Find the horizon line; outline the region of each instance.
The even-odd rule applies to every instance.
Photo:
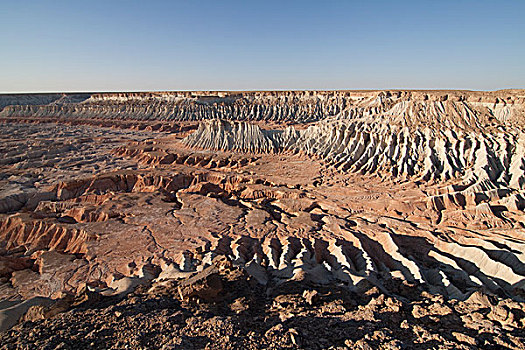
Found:
[[[240,93],[257,92],[301,92],[305,91],[316,92],[363,92],[386,91],[418,91],[425,92],[440,91],[438,92],[453,91],[480,92],[493,92],[513,90],[525,90],[525,88],[520,88],[510,87],[512,88],[492,89],[468,89],[446,88],[389,88],[367,89],[283,89],[192,89],[164,90],[111,90],[93,90],[89,91],[75,90],[65,90],[61,91],[53,90],[31,91],[16,91],[10,92],[4,91],[0,91],[0,95],[11,95],[34,94],[98,94],[121,93],[162,93],[185,92],[227,92],[232,93],[236,92]]]

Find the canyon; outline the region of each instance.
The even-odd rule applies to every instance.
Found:
[[[72,348],[71,339],[88,348],[318,348],[525,348],[525,90],[477,91],[293,91],[0,94],[0,340],[5,348],[57,347]],[[120,329],[121,335],[106,335],[108,329]],[[314,324],[330,329],[323,334]]]

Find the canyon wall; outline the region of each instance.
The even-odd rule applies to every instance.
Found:
[[[306,123],[320,120],[335,116],[351,117],[366,116],[378,116],[403,121],[408,124],[419,123],[441,123],[442,119],[451,123],[460,115],[466,123],[478,118],[481,126],[492,125],[499,122],[518,124],[524,117],[525,94],[524,90],[506,90],[491,92],[453,91],[395,91],[273,91],[245,92],[165,92],[54,94],[17,94],[0,95],[0,117],[55,117],[78,118],[103,118],[125,120],[174,120],[179,121],[213,119],[244,120],[249,121],[272,121],[290,123]]]

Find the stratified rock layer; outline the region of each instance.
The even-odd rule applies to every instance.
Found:
[[[401,118],[410,123],[423,123],[449,126],[453,124],[465,125],[469,128],[475,126],[474,119],[481,126],[498,122],[518,124],[523,123],[525,96],[524,90],[504,90],[495,92],[451,91],[315,91],[243,92],[184,92],[61,94],[0,95],[0,117],[58,117],[95,119],[172,120],[199,120],[208,119],[259,120],[292,123],[303,123],[321,120],[332,116],[343,115],[351,117],[383,115],[395,119]]]
[[[389,172],[393,175],[404,179],[411,177],[415,180],[435,180],[440,181],[461,178],[463,186],[468,187],[475,184],[487,190],[505,186],[520,190],[525,182],[525,134],[518,131],[496,131],[490,134],[472,130],[468,132],[458,129],[437,129],[408,127],[385,121],[371,121],[362,118],[358,119],[323,121],[302,130],[297,130],[292,127],[281,130],[264,130],[255,124],[229,122],[216,120],[201,123],[196,132],[185,138],[184,142],[187,146],[209,149],[259,153],[292,151],[320,157],[340,170],[368,174],[379,172]]]

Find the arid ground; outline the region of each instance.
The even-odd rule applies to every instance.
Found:
[[[525,90],[487,91],[350,91],[198,92],[0,95],[0,347],[7,349],[151,348],[166,349],[478,349],[525,349]]]

